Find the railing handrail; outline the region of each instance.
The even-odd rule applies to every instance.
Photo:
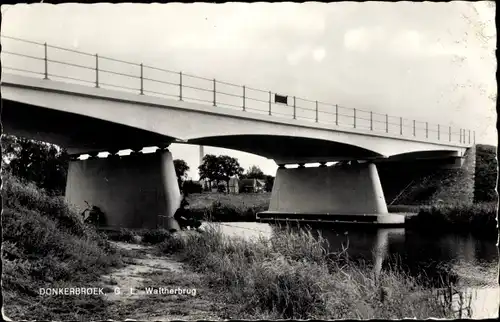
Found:
[[[417,131],[425,130],[425,139],[429,139],[429,133],[437,133],[437,141],[452,141],[452,137],[459,135],[459,140],[461,144],[471,143],[471,137],[475,140],[475,131],[468,129],[460,128],[459,132],[454,128],[424,121],[381,113],[363,109],[353,108],[311,99],[288,95],[281,95],[275,92],[232,83],[186,73],[128,61],[67,48],[5,35],[0,35],[0,37],[44,47],[45,52],[43,58],[30,55],[3,50],[2,53],[18,56],[30,59],[41,60],[45,63],[44,73],[4,66],[4,68],[18,71],[44,75],[44,79],[49,79],[47,76],[51,76],[89,83],[94,83],[96,88],[103,85],[130,90],[140,90],[140,94],[149,93],[170,96],[177,96],[179,100],[188,99],[212,103],[215,108],[218,104],[241,108],[245,111],[250,110],[265,112],[261,109],[256,109],[247,105],[248,101],[267,103],[269,106],[267,110],[269,115],[290,115],[272,109],[272,104],[293,107],[293,119],[306,118],[297,114],[297,110],[315,112],[315,123],[329,123],[320,121],[322,115],[328,115],[335,116],[335,126],[346,124],[341,122],[339,118],[347,118],[352,120],[351,127],[358,128],[368,128],[372,131],[377,131],[373,125],[380,124],[385,124],[384,132],[389,134],[389,125],[397,126],[400,135],[408,135],[417,138]],[[67,76],[51,74],[48,69],[48,63],[53,63],[91,70],[95,70],[95,78],[92,82]],[[95,57],[95,66],[86,66],[72,62],[49,59],[47,52],[48,48],[71,52],[90,57]],[[107,73],[136,79],[140,79],[140,88],[134,88],[110,84],[99,80],[99,73]],[[140,76],[98,67],[100,59],[136,66],[140,68]],[[179,87],[179,95],[175,95],[144,89],[144,80]],[[143,75],[146,69],[154,70],[179,76],[179,83],[157,79]],[[183,88],[212,92],[213,96],[211,100],[183,96]],[[183,77],[188,77],[206,81],[212,83],[211,88],[203,88],[183,83]],[[243,99],[242,106],[227,103],[217,102],[217,94]],[[217,90],[217,84],[230,86],[242,89],[243,96]],[[247,96],[248,90],[268,95],[267,99]],[[298,101],[314,104],[314,107],[297,106]],[[326,106],[334,108],[335,112],[324,110],[320,110],[319,106]],[[286,102],[278,102],[277,96],[286,98]],[[364,125],[360,121],[368,121],[370,126]],[[395,123],[388,121],[395,118]],[[342,112],[348,110],[347,115]],[[292,105],[288,104],[291,98]],[[385,117],[382,121],[380,117]]]

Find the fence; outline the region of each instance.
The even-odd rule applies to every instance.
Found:
[[[21,52],[2,50],[2,54],[17,57],[18,67],[3,64],[2,68],[13,72],[39,75],[45,79],[60,79],[70,82],[82,83],[100,88],[112,88],[143,95],[167,97],[179,100],[209,104],[215,108],[219,107],[237,109],[244,111],[297,120],[307,120],[315,123],[328,124],[337,127],[367,130],[409,137],[465,144],[475,143],[475,131],[461,128],[457,130],[447,126],[392,116],[384,114],[291,96],[284,96],[280,94],[243,85],[239,85],[151,66],[140,63],[134,63],[104,56],[3,35],[2,45],[6,39],[30,46]],[[79,63],[67,59],[72,55],[78,55]]]

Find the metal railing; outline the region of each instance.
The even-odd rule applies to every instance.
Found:
[[[294,96],[288,97],[274,92],[197,76],[189,74],[108,57],[33,41],[2,35],[2,55],[13,56],[22,61],[17,67],[3,64],[2,69],[17,72],[40,75],[46,80],[57,79],[91,85],[97,88],[115,88],[139,94],[174,98],[179,100],[210,104],[216,108],[222,107],[296,120],[306,120],[316,123],[332,125],[332,129],[339,128],[361,129],[419,139],[468,144],[475,142],[475,132],[468,129],[453,129],[449,126],[414,120],[353,108],[349,108],[335,104],[301,98]],[[23,52],[6,50],[5,38],[32,46]],[[80,62],[63,60],[68,57],[59,57],[61,53],[78,55]],[[43,48],[37,55],[33,55],[34,47]]]

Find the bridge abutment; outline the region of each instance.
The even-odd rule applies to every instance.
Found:
[[[377,224],[404,224],[404,216],[389,213],[375,163],[360,163],[358,164],[324,167],[297,168],[293,169],[278,168],[270,202],[269,210],[258,214],[258,218],[262,220],[295,220],[302,221],[351,222]]]
[[[171,153],[167,149],[148,154],[142,154],[124,157],[112,157],[70,161],[69,165],[65,197],[67,202],[74,205],[82,212],[87,206],[86,202],[100,208],[103,212],[106,218],[108,228],[153,228],[180,229],[173,217],[181,202],[181,195],[178,185]]]

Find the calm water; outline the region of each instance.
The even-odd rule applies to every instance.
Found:
[[[340,251],[347,246],[347,255],[353,261],[370,265],[377,271],[397,264],[413,276],[426,276],[422,279],[427,287],[438,288],[441,280],[450,281],[460,289],[472,296],[472,318],[494,318],[498,317],[500,302],[500,290],[498,286],[498,250],[495,240],[481,240],[470,235],[444,234],[439,236],[406,230],[402,228],[393,229],[361,230],[329,227],[311,230],[316,235],[320,234],[328,240],[328,248],[332,251]],[[221,223],[220,228],[227,235],[247,238],[270,237],[280,229],[276,226],[260,223]]]

